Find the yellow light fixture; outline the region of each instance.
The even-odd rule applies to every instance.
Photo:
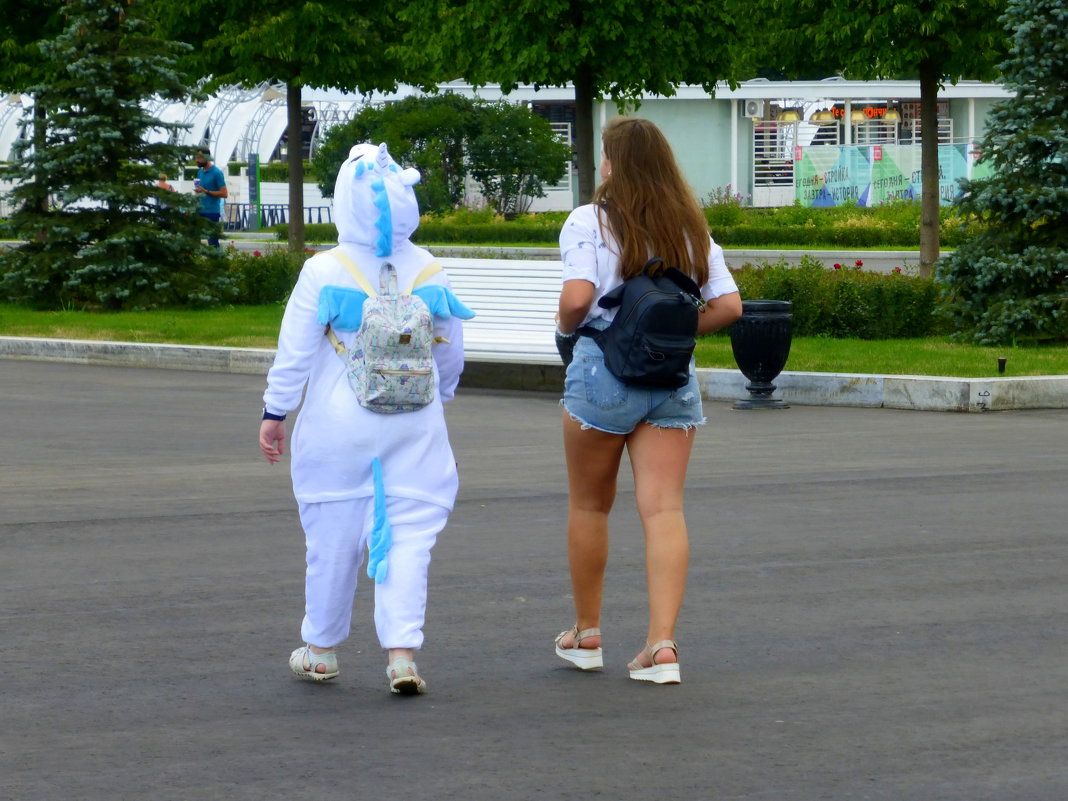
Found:
[[[784,122],[795,122],[800,121],[801,118],[797,111],[793,109],[788,109],[780,114],[779,121]]]
[[[884,121],[889,122],[895,123],[900,122],[901,116],[897,109],[893,108],[889,108],[886,112],[883,118]]]
[[[817,124],[826,124],[833,123],[835,120],[831,111],[827,109],[822,109],[813,113],[810,118],[810,122]]]
[[[863,110],[855,109],[851,113],[850,119],[853,124],[859,124],[868,122],[869,119]]]

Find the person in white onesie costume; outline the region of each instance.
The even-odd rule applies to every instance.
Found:
[[[289,667],[300,677],[323,681],[338,675],[335,647],[348,637],[358,573],[371,548],[369,573],[376,575],[374,621],[380,645],[389,652],[387,673],[393,693],[420,694],[427,688],[412,658],[423,643],[428,569],[437,534],[444,528],[459,486],[456,465],[448,437],[442,404],[453,397],[463,366],[462,318],[474,316],[451,292],[445,272],[436,272],[415,294],[425,298],[434,313],[435,335],[446,341],[433,347],[436,389],[432,403],[416,411],[384,415],[361,407],[349,385],[346,367],[325,334],[328,323],[342,343],[350,344],[360,318],[363,297],[345,265],[329,251],[308,258],[287,304],[280,331],[277,355],[268,374],[259,444],[269,463],[278,463],[285,449],[285,414],[301,406],[292,434],[292,482],[307,545],[306,604],[301,633],[306,644],[292,653]],[[420,221],[413,186],[420,178],[417,170],[399,168],[382,145],[361,144],[353,147],[335,180],[334,214],[340,249],[376,288],[382,264],[393,264],[399,287],[407,287],[435,258],[408,240]],[[389,523],[388,554],[372,533],[385,517]],[[375,510],[376,478],[383,506]]]

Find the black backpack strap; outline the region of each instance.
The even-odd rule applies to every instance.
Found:
[[[622,298],[626,282],[624,282],[611,291],[602,296],[598,301],[598,305],[602,308],[608,309],[618,307],[622,302]]]
[[[700,289],[694,280],[689,276],[677,268],[670,267],[661,274],[678,286],[682,290],[695,297],[700,298]]]

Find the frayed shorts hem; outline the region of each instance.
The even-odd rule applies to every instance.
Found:
[[[706,424],[707,418],[703,417],[695,421],[664,422],[645,420],[640,420],[628,430],[622,430],[603,427],[587,421],[567,409],[565,401],[561,399],[560,404],[568,415],[574,422],[579,423],[582,430],[595,430],[611,434],[624,436],[633,432],[640,424],[644,423],[652,427],[662,429],[674,429],[686,431],[697,428]]]

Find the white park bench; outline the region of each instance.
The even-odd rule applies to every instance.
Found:
[[[561,285],[561,262],[555,261],[440,257],[440,261],[448,273],[454,293],[478,315],[464,324],[465,360],[469,362],[516,362],[532,364],[562,365],[555,343],[555,317]]]

